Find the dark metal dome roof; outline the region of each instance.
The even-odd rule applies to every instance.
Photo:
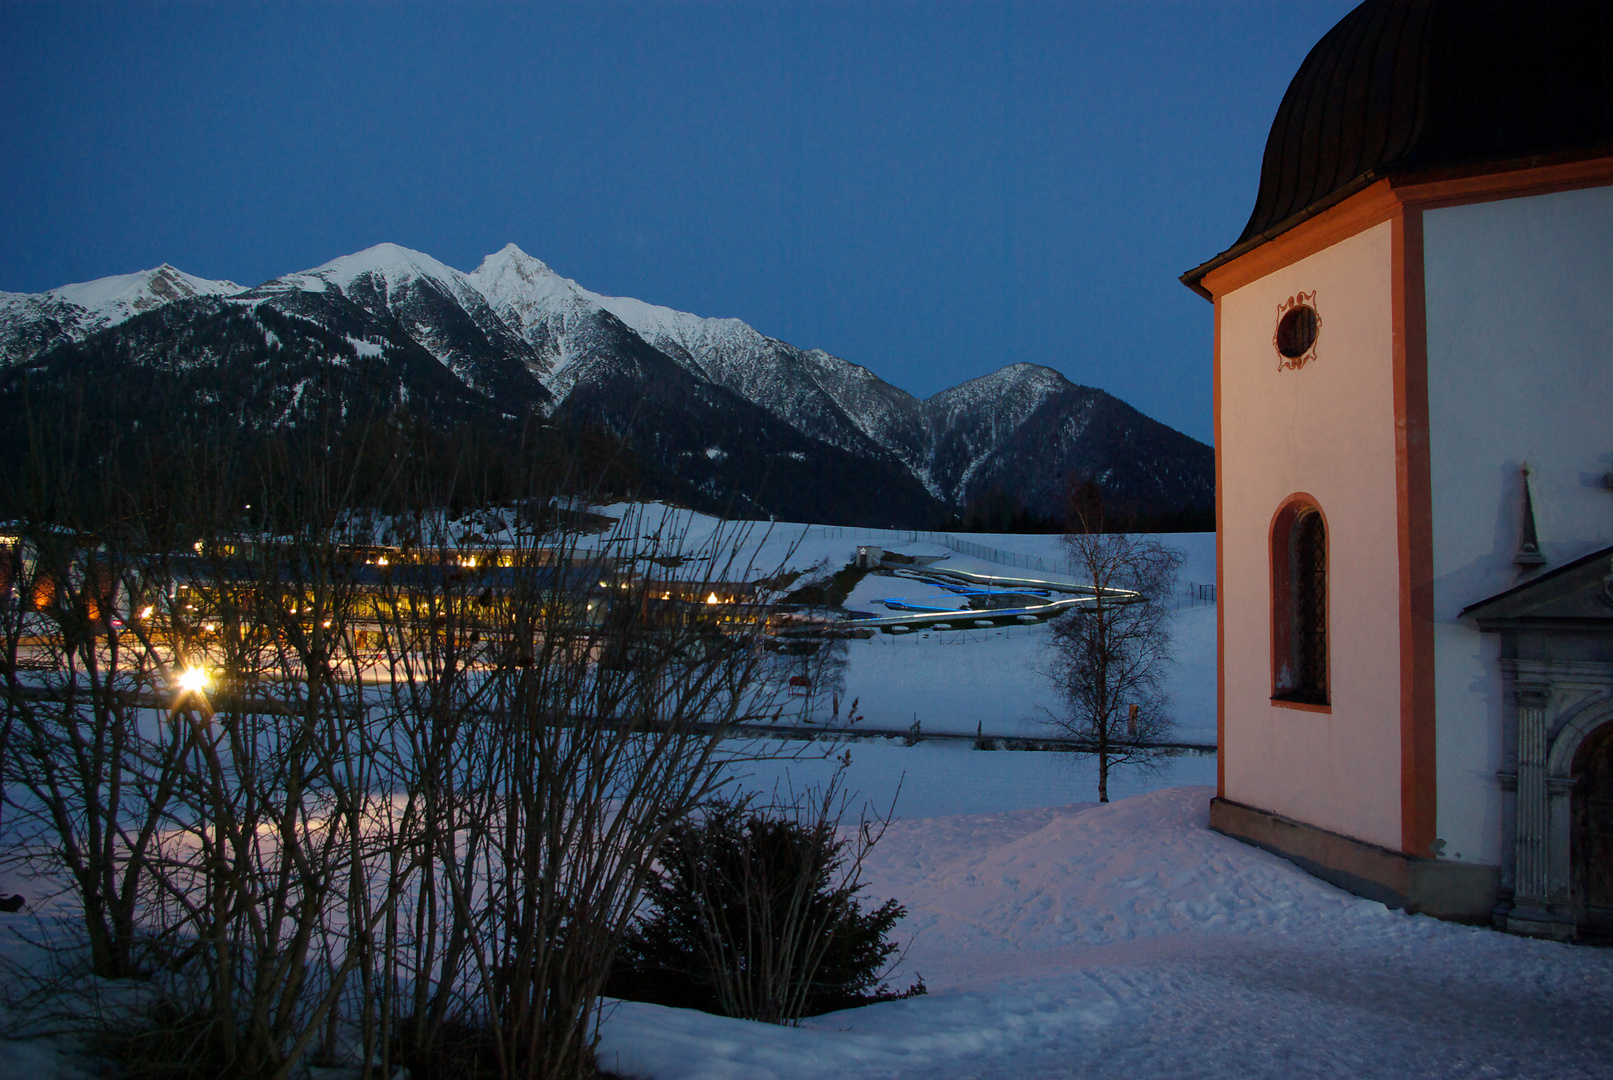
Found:
[[[1613,152],[1613,2],[1593,0],[1366,0],[1336,25],[1308,54],[1279,106],[1266,146],[1258,195],[1248,224],[1232,249],[1184,277],[1191,280],[1382,177],[1418,172],[1500,165],[1515,167]]]

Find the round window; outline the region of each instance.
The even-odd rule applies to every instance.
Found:
[[[1292,308],[1283,315],[1277,328],[1276,345],[1280,354],[1291,361],[1305,356],[1316,342],[1319,326],[1319,321],[1315,308],[1302,304]]]
[[[1316,306],[1316,292],[1299,292],[1278,305],[1278,321],[1273,336],[1273,344],[1279,355],[1279,370],[1297,370],[1316,357],[1316,346],[1322,322]]]

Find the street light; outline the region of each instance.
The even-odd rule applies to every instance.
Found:
[[[179,690],[189,693],[204,693],[210,685],[210,678],[205,668],[191,668],[182,672],[178,679]]]

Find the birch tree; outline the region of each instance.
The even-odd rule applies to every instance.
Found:
[[[1063,543],[1069,559],[1094,588],[1091,601],[1052,623],[1045,670],[1064,698],[1062,711],[1048,715],[1048,723],[1097,754],[1099,802],[1107,802],[1109,771],[1120,766],[1157,769],[1168,750],[1160,744],[1168,739],[1173,726],[1163,679],[1172,660],[1168,601],[1173,592],[1182,556],[1146,534],[1106,532],[1101,499],[1076,497]]]

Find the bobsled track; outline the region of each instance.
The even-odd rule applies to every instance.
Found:
[[[1144,598],[1135,591],[1038,578],[1008,577],[933,567],[913,569],[894,569],[895,576],[942,587],[955,595],[992,595],[998,592],[1014,596],[1043,597],[1060,596],[1042,603],[1027,603],[1009,607],[946,609],[921,606],[896,597],[882,602],[888,608],[898,608],[897,615],[840,619],[831,625],[834,630],[872,630],[897,635],[918,630],[937,631],[978,629],[1045,622],[1068,611],[1096,605],[1100,599],[1117,604],[1137,603]]]

